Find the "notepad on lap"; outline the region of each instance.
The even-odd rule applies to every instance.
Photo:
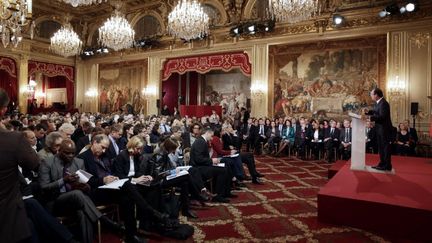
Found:
[[[99,187],[101,189],[114,189],[118,190],[123,186],[125,182],[129,180],[127,177],[126,179],[122,179],[114,181],[110,183]]]
[[[79,182],[82,183],[87,183],[89,180],[93,175],[83,170],[79,170],[75,172],[76,176],[77,174],[79,178]]]

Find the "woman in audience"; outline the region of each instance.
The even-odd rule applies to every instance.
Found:
[[[291,120],[287,119],[283,127],[281,141],[278,152],[274,155],[279,155],[287,146],[290,147],[292,147],[294,143],[295,137],[294,129],[291,124]]]
[[[161,136],[161,131],[159,123],[155,123],[157,124],[154,124],[151,130],[150,137],[150,143],[152,144],[156,144],[160,142]]]
[[[263,146],[267,147],[268,145],[270,154],[275,154],[276,152],[276,150],[275,143],[279,143],[281,139],[281,132],[277,126],[275,121],[271,121],[270,126],[267,131],[266,134],[267,139],[268,137],[267,143]]]
[[[242,162],[237,150],[234,149],[230,150],[223,150],[223,145],[221,139],[221,128],[215,128],[213,137],[211,141],[210,140],[210,145],[212,149],[210,153],[212,154],[210,158],[221,158],[221,163],[223,163],[232,171],[233,175],[233,181],[236,186],[244,186],[244,184],[239,184],[238,180],[242,181],[246,177],[243,169]]]
[[[119,140],[119,145],[118,145],[120,150],[121,150],[125,149],[127,144],[129,140],[134,134],[134,126],[131,124],[124,124],[123,127],[123,132],[122,136]]]
[[[320,124],[315,120],[313,120],[312,123],[312,134],[309,135],[310,139],[311,137],[310,148],[315,160],[319,158],[320,151],[321,152],[322,152],[324,148],[323,142],[324,138],[324,130],[320,128]]]
[[[406,125],[402,123],[400,123],[399,126],[399,130],[396,136],[396,143],[395,141],[396,148],[396,152],[398,155],[402,155],[407,156],[410,152],[410,146],[412,142],[412,139],[410,133],[409,133]]]

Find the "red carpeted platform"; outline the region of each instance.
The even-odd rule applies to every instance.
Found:
[[[320,222],[330,223],[355,227],[390,235],[427,241],[432,241],[432,235],[430,231],[432,223],[432,159],[422,158],[392,156],[392,163],[395,170],[395,174],[372,173],[360,171],[351,171],[347,162],[322,189],[318,192],[318,218]],[[375,165],[378,160],[378,155],[371,155],[366,156],[367,165]]]
[[[328,173],[328,179],[329,179],[333,178],[336,173],[345,166],[348,162],[344,160],[339,160],[337,161],[329,168]]]

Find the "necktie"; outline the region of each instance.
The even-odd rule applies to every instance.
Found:
[[[334,129],[335,128],[331,128],[330,136],[331,135],[333,135]]]
[[[68,183],[64,183],[64,185],[61,189],[61,192],[67,192],[71,190],[71,185]],[[66,166],[64,167],[63,168],[63,177],[67,175],[68,175],[68,170]]]
[[[349,141],[348,140],[349,130],[350,129],[346,128],[345,135],[345,142]]]
[[[167,133],[167,131],[168,133],[167,128],[165,124],[163,125],[164,129],[164,133]]]
[[[260,129],[260,135],[263,135],[263,126],[261,124]]]

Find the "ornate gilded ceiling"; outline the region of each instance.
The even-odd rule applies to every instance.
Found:
[[[34,18],[37,26],[36,31],[36,41],[47,42],[50,35],[59,27],[63,17],[67,14],[71,15],[74,28],[84,42],[84,46],[92,46],[97,45],[97,30],[114,9],[109,2],[90,6],[75,8],[58,0],[34,0]],[[403,21],[407,19],[379,19],[378,14],[379,10],[395,1],[391,0],[321,0],[322,7],[321,15],[309,21],[293,25],[277,23],[274,33],[270,33],[265,37],[313,32],[321,32],[330,31],[334,29],[330,22],[332,14],[336,12],[344,14],[347,18],[347,24],[342,28],[351,28],[374,25],[394,21]],[[267,0],[200,0],[211,19],[211,31],[209,39],[203,45],[207,45],[209,41],[216,42],[225,42],[233,39],[229,35],[229,28],[237,24],[255,20],[267,18]],[[122,9],[129,21],[136,31],[136,39],[153,37],[157,36],[161,43],[166,46],[176,42],[172,37],[166,35],[166,24],[168,14],[179,0],[123,0],[124,5]],[[423,4],[418,13],[408,18],[419,18],[432,17],[431,0],[419,0]],[[265,36],[255,35],[257,36],[248,36],[240,39],[248,39],[261,38]]]

